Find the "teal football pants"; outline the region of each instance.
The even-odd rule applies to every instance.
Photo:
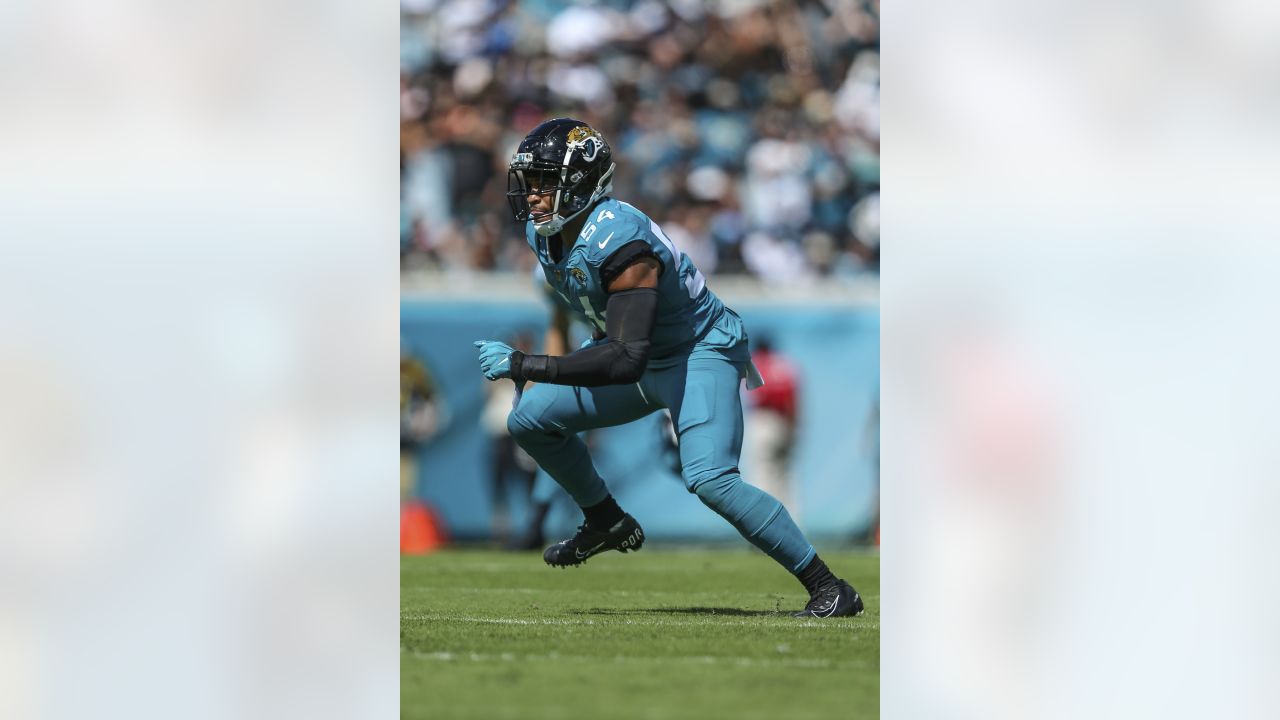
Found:
[[[793,573],[805,567],[815,552],[778,499],[742,481],[738,466],[743,434],[743,419],[739,389],[744,366],[716,353],[693,353],[686,362],[670,368],[648,370],[637,384],[586,388],[539,383],[528,389],[508,418],[508,427],[515,441],[583,507],[601,502],[609,494],[577,432],[625,424],[663,408],[669,408],[675,425],[686,488],[735,527],[748,540]]]
[[[560,488],[558,484],[546,471],[539,468],[536,474],[530,497],[531,501],[536,504],[551,503],[560,492]]]

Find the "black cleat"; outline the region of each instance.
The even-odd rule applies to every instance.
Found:
[[[579,565],[595,554],[609,550],[618,550],[622,552],[640,549],[644,541],[644,534],[637,521],[631,515],[624,515],[623,519],[606,531],[596,531],[584,523],[573,537],[550,546],[544,552],[544,561],[549,565],[562,567]]]
[[[795,617],[818,618],[853,616],[861,614],[864,609],[864,604],[858,592],[846,581],[840,580],[835,584],[820,588],[814,592],[804,610],[794,614]]]

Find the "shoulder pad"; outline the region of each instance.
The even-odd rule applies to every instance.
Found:
[[[616,209],[605,206],[594,210],[582,232],[586,240],[586,261],[599,268],[616,252],[624,246],[637,240],[649,245],[651,235],[646,224],[642,224],[639,219],[629,213],[618,212]]]

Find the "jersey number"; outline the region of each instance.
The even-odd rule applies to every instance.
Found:
[[[596,311],[587,295],[580,295],[579,299],[586,315],[596,329],[601,332],[605,332],[605,320],[601,313]]]
[[[615,215],[607,209],[603,209],[596,217],[594,221],[581,231],[580,236],[583,240],[590,240],[591,236],[596,232],[597,228],[596,223],[600,223],[605,219],[615,219]]]
[[[605,320],[602,313],[596,310],[587,295],[580,295],[578,298],[585,314],[596,329],[601,332],[605,332]],[[588,225],[579,235],[588,242],[597,230],[597,224],[606,219],[615,219],[616,215],[607,209],[602,209],[595,218],[594,222]]]
[[[584,313],[597,330],[605,332],[605,319],[602,312],[596,310],[587,295],[579,295],[578,299]],[[663,244],[671,255],[677,267],[681,265],[684,256],[662,230],[658,224],[651,220],[651,230]],[[684,284],[691,299],[696,299],[705,287],[705,278],[700,271],[693,267],[693,273],[685,279]],[[597,229],[597,224],[607,219],[615,219],[616,215],[607,209],[602,209],[593,222],[581,231],[580,237],[589,241]],[[565,296],[567,302],[569,297]]]
[[[594,327],[601,332],[605,332],[605,319],[602,314],[596,311],[588,296],[586,294],[577,296],[583,312]],[[573,304],[567,295],[557,289],[556,292],[572,307]]]

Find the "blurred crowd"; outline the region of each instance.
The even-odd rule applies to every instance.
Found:
[[[530,271],[535,261],[506,205],[507,162],[519,141],[543,119],[574,116],[597,127],[613,145],[616,163],[614,193],[656,219],[675,243],[707,274],[748,273],[770,282],[794,284],[816,276],[851,278],[879,270],[879,0],[674,0],[599,0],[595,2],[472,0],[401,0],[401,250],[403,267],[467,271]]]

